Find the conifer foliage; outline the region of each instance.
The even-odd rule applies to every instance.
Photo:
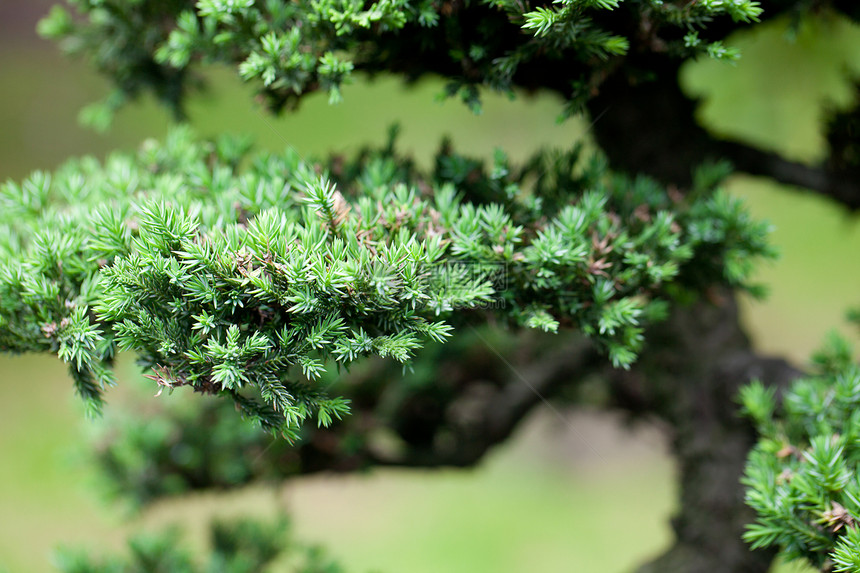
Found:
[[[286,573],[343,573],[343,569],[325,555],[321,548],[302,545],[291,538],[288,522],[283,518],[273,522],[246,519],[231,521],[217,521],[211,524],[209,532],[210,549],[206,560],[201,562],[182,546],[180,532],[174,529],[155,534],[140,534],[128,540],[128,556],[94,559],[84,553],[67,550],[60,552],[56,561],[61,573],[137,573],[148,572],[193,573],[214,573],[228,571],[232,573],[253,573],[276,570]]]
[[[750,220],[735,199],[707,190],[675,202],[654,182],[607,178],[599,164],[589,165],[587,190],[564,206],[523,191],[501,156],[485,184],[501,191],[498,204],[465,202],[451,182],[429,178],[403,179],[395,156],[370,157],[344,189],[348,196],[295,154],[240,156],[236,141],[200,142],[184,128],[173,132],[163,146],[150,141],[137,156],[113,155],[103,166],[91,160],[73,161],[52,175],[41,173],[3,187],[2,325],[4,349],[19,351],[53,351],[69,365],[79,394],[97,411],[103,387],[113,383],[109,362],[118,350],[134,350],[156,384],[167,389],[189,385],[199,392],[223,394],[267,429],[293,436],[306,417],[326,426],[346,413],[349,405],[320,391],[314,383],[329,364],[344,366],[371,354],[406,362],[425,340],[443,341],[453,328],[446,320],[453,310],[496,310],[519,325],[555,331],[563,321],[602,342],[615,365],[629,367],[641,345],[643,320],[660,315],[673,290],[719,284],[744,286],[750,256],[767,255],[766,226]],[[504,272],[504,289],[493,289],[492,272]],[[419,182],[432,191],[421,194]]]
[[[85,18],[80,21],[59,6],[40,24],[41,33],[60,40],[67,52],[87,55],[99,69],[116,79],[116,88],[100,107],[89,108],[90,119],[104,127],[112,110],[145,90],[152,90],[179,113],[192,73],[201,63],[221,62],[235,66],[240,77],[253,83],[274,110],[295,105],[302,94],[324,89],[333,103],[342,100],[340,88],[357,71],[398,71],[413,76],[435,71],[452,79],[447,90],[477,109],[480,105],[479,86],[509,93],[515,85],[531,82],[534,68],[563,66],[564,92],[576,112],[609,71],[631,51],[632,36],[637,34],[630,18],[641,21],[652,49],[681,59],[705,53],[717,59],[735,60],[739,53],[699,32],[712,21],[753,22],[763,12],[758,2],[747,0],[713,0],[680,3],[651,0],[628,3],[617,0],[566,0],[532,8],[526,2],[499,0],[482,2],[385,0],[375,3],[346,0],[284,2],[280,0],[133,0],[73,0],[69,3]]]
[[[747,503],[758,513],[756,523],[750,525],[745,537],[754,547],[776,546],[787,559],[804,559],[817,567],[838,572],[860,571],[860,530],[856,521],[860,511],[860,483],[858,473],[860,434],[860,369],[848,343],[843,339],[834,335],[826,347],[813,358],[820,375],[795,381],[778,406],[774,390],[755,382],[744,389],[740,397],[746,413],[755,423],[762,437],[749,458],[744,481],[747,486]]]
[[[860,489],[857,478],[860,372],[843,343],[818,357],[819,374],[787,385],[795,370],[756,355],[738,324],[732,292],[763,293],[749,278],[757,261],[773,257],[766,223],[751,219],[741,202],[720,190],[732,167],[817,191],[855,210],[860,204],[855,122],[860,105],[830,114],[826,127],[831,156],[817,166],[802,165],[744,144],[720,141],[695,122],[695,103],[677,87],[680,64],[698,57],[734,62],[741,54],[725,42],[731,32],[785,15],[797,26],[816,14],[860,19],[854,2],[788,0],[558,0],[538,3],[515,0],[73,0],[52,10],[38,28],[70,54],[85,58],[114,83],[110,95],[81,114],[87,123],[106,130],[116,109],[145,93],[154,94],[182,120],[184,102],[201,84],[199,71],[208,64],[227,64],[274,114],[293,109],[311,92],[325,92],[334,105],[357,74],[393,73],[409,82],[430,74],[445,78],[445,92],[480,113],[482,92],[552,91],[565,100],[559,116],[591,114],[598,151],[576,142],[516,165],[500,148],[489,162],[442,145],[429,170],[397,151],[395,129],[387,145],[345,157],[302,158],[294,150],[263,152],[242,136],[197,137],[189,126],[177,125],[162,142],[146,141],[137,152],[73,159],[58,169],[0,185],[0,351],[53,353],[68,364],[74,386],[93,414],[100,413],[118,352],[133,352],[157,393],[184,387],[208,396],[194,415],[172,412],[156,424],[131,421],[99,455],[114,490],[139,504],[194,488],[225,487],[312,471],[355,469],[375,464],[471,465],[512,429],[540,399],[500,383],[476,399],[465,368],[438,382],[423,364],[419,392],[381,400],[390,387],[369,378],[351,388],[330,383],[333,372],[347,372],[374,358],[410,367],[421,350],[488,322],[518,331],[576,332],[568,352],[547,358],[541,384],[558,393],[569,377],[596,376],[607,386],[607,404],[660,417],[674,427],[683,489],[677,545],[644,571],[766,571],[772,555],[740,546],[738,476],[723,466],[740,467],[753,442],[751,428],[739,424],[731,397],[754,376],[771,376],[741,390],[742,408],[760,435],[746,468],[747,503],[758,515],[744,537],[753,549],[768,547],[827,571],[860,571]],[[171,544],[171,536],[131,541],[131,561],[98,562],[68,554],[65,571],[260,571],[289,548],[284,527],[249,523],[214,528],[212,566],[205,570]],[[404,456],[373,455],[365,417],[350,425],[351,398],[400,436]],[[300,571],[340,571],[316,551],[296,546]],[[422,412],[409,401],[436,391],[439,414]],[[239,454],[248,449],[273,449],[266,461],[250,465]],[[470,409],[459,434],[439,432],[462,409]],[[314,441],[336,423],[347,428],[323,446]],[[271,435],[240,424],[230,405]],[[724,318],[719,326],[702,330],[715,313]],[[701,521],[703,510],[725,519]],[[702,446],[716,435],[727,444]],[[178,462],[177,449],[196,452]]]

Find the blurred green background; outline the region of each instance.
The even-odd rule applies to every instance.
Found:
[[[94,425],[84,420],[63,365],[51,357],[0,357],[0,571],[51,572],[50,551],[58,545],[81,545],[100,551],[120,548],[128,531],[177,521],[191,528],[191,543],[200,544],[207,516],[241,514],[249,507],[264,514],[288,508],[300,538],[324,544],[353,572],[517,573],[524,571],[622,572],[662,550],[671,540],[668,518],[674,505],[673,469],[660,428],[641,425],[627,430],[614,415],[580,410],[564,413],[565,420],[539,411],[510,442],[491,455],[480,467],[466,471],[380,471],[364,476],[307,478],[275,490],[259,487],[224,496],[197,496],[157,506],[133,518],[97,496],[92,469],[82,462],[83,445]],[[487,157],[499,146],[517,160],[541,145],[566,145],[589,134],[586,122],[555,123],[561,102],[548,96],[510,101],[489,96],[482,116],[475,116],[455,101],[435,102],[443,84],[431,80],[407,89],[391,78],[349,86],[342,105],[330,108],[323,97],[310,97],[295,115],[274,119],[253,105],[248,92],[230,71],[215,69],[210,73],[211,92],[190,102],[191,122],[202,135],[228,131],[254,134],[260,147],[278,149],[291,145],[304,155],[351,150],[363,143],[381,143],[391,122],[402,124],[400,146],[425,162],[444,135],[452,135],[456,148]],[[860,76],[860,28],[824,19],[807,23],[791,38],[781,23],[733,39],[745,55],[737,66],[700,62],[686,68],[681,79],[686,89],[702,97],[701,118],[717,133],[745,139],[800,160],[815,160],[825,151],[818,124],[824,105],[847,105],[850,95],[844,71]],[[730,182],[731,191],[746,199],[754,215],[771,220],[782,259],[760,270],[759,278],[772,289],[766,302],[743,301],[744,319],[759,348],[803,365],[828,330],[836,328],[858,340],[843,321],[845,309],[860,302],[860,225],[831,204],[812,195],[740,175]],[[36,38],[33,26],[52,1],[3,0],[0,15],[0,180],[22,178],[35,169],[52,169],[69,156],[133,149],[145,138],[163,136],[171,119],[149,100],[121,112],[108,134],[97,134],[76,124],[77,111],[106,93],[106,84],[83,64],[62,59],[55,47]],[[122,378],[138,377],[130,358],[120,364]]]

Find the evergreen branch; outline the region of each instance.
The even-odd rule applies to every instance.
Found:
[[[48,197],[63,209],[38,202],[31,208],[0,213],[0,222],[10,242],[25,248],[3,251],[0,261],[0,336],[3,350],[52,351],[75,368],[79,391],[94,404],[100,387],[111,383],[108,366],[117,349],[134,350],[162,387],[189,386],[200,393],[224,393],[267,429],[292,435],[310,415],[324,425],[345,413],[345,406],[312,389],[331,362],[344,366],[372,354],[406,363],[427,340],[441,340],[468,316],[492,313],[516,325],[545,330],[574,327],[597,342],[616,367],[629,367],[639,354],[646,322],[659,318],[665,299],[685,289],[700,291],[711,285],[746,286],[754,258],[769,255],[766,225],[750,220],[739,203],[712,189],[713,181],[703,177],[694,199],[681,202],[653,182],[615,177],[594,161],[580,175],[575,156],[553,162],[539,157],[520,170],[498,154],[492,173],[485,174],[480,163],[444,152],[445,168],[434,177],[401,169],[380,171],[381,164],[411,165],[388,148],[347,168],[356,176],[336,185],[315,174],[315,167],[291,155],[250,158],[248,171],[234,171],[238,157],[211,158],[212,143],[197,141],[187,130],[177,130],[159,147],[149,143],[138,156],[114,156],[103,166],[70,164],[56,177],[39,174],[24,182],[25,197]],[[66,183],[76,170],[89,189],[85,199]],[[550,168],[530,191],[524,186],[534,169]],[[420,186],[436,189],[431,198],[419,192]],[[455,181],[471,181],[458,195]],[[262,396],[269,406],[254,401],[248,392]],[[484,199],[470,202],[462,195],[481,195]]]
[[[480,109],[479,86],[513,94],[513,87],[533,81],[531,73],[517,74],[517,70],[540,67],[554,68],[551,89],[561,85],[565,97],[579,108],[607,75],[625,63],[628,54],[643,51],[683,59],[706,55],[719,59],[735,59],[738,54],[722,44],[723,37],[739,23],[757,22],[763,14],[758,2],[747,0],[686,2],[651,2],[635,11],[626,11],[620,0],[569,0],[534,6],[513,0],[487,0],[453,8],[451,4],[423,2],[416,6],[402,0],[368,3],[333,0],[301,0],[293,3],[200,1],[193,6],[181,1],[145,0],[132,4],[116,0],[90,0],[73,3],[78,17],[57,6],[38,26],[42,35],[60,41],[71,54],[88,56],[97,69],[113,80],[116,88],[104,101],[85,110],[90,122],[104,129],[116,108],[150,90],[180,115],[192,73],[202,62],[221,62],[235,67],[242,80],[254,83],[273,111],[295,106],[305,94],[325,89],[332,104],[342,100],[341,89],[357,71],[390,70],[411,78],[430,73],[441,73],[452,81],[449,95],[459,96],[474,109]],[[796,1],[769,7],[768,17],[795,10],[810,10],[806,2]],[[483,22],[477,28],[463,22]]]
[[[714,142],[714,150],[730,161],[736,169],[754,175],[769,177],[778,182],[816,192],[833,200],[853,211],[860,209],[860,172],[856,167],[840,164],[832,159],[828,159],[816,165],[810,165],[786,159],[777,153],[766,151],[737,142]]]
[[[860,516],[860,484],[856,479],[860,457],[857,444],[860,437],[860,370],[850,353],[845,354],[846,342],[835,338],[816,358],[825,375],[796,380],[783,396],[782,404],[776,405],[771,394],[758,385],[749,386],[740,394],[744,410],[755,422],[761,436],[754,450],[749,454],[744,480],[747,502],[757,513],[757,521],[749,526],[745,539],[755,546],[778,548],[788,559],[805,559],[815,567],[826,568],[828,561],[836,562],[838,571],[851,571],[860,550],[855,525]]]

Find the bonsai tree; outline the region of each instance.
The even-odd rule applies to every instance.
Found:
[[[0,186],[0,348],[9,352],[53,352],[68,364],[74,387],[93,413],[100,413],[117,351],[132,351],[159,392],[186,387],[202,395],[195,410],[167,410],[162,426],[130,419],[98,456],[116,489],[141,503],[189,489],[237,486],[255,479],[384,466],[473,466],[542,401],[569,398],[580,381],[597,378],[607,388],[605,406],[662,419],[672,428],[681,489],[674,547],[639,571],[767,571],[777,549],[827,570],[860,571],[860,493],[856,492],[857,372],[847,351],[821,361],[820,377],[787,386],[802,374],[783,360],[756,354],[738,321],[736,292],[762,292],[749,278],[756,261],[773,256],[766,223],[756,221],[720,185],[733,168],[822,194],[850,210],[859,207],[856,105],[826,117],[829,154],[818,166],[801,164],[746,143],[722,140],[697,123],[695,102],[679,88],[678,69],[693,57],[732,61],[741,54],[724,43],[731,33],[773,18],[860,17],[854,2],[714,0],[562,0],[541,5],[505,0],[477,1],[209,0],[76,0],[53,10],[39,28],[71,53],[87,58],[114,83],[114,90],[84,115],[105,128],[113,111],[144,93],[153,93],[179,117],[201,67],[215,63],[231,65],[271,113],[289,113],[310,93],[325,91],[333,105],[342,99],[341,87],[357,74],[393,73],[409,82],[433,73],[447,79],[447,93],[480,112],[482,93],[554,92],[565,100],[561,116],[589,116],[596,151],[579,141],[514,164],[500,148],[488,163],[446,142],[426,170],[398,151],[394,129],[388,143],[353,155],[305,159],[295,152],[258,152],[242,137],[197,138],[189,126],[176,127],[163,142],[146,141],[137,153],[71,160],[52,174],[43,172]],[[278,529],[249,525],[216,528],[214,568],[237,546],[257,556],[236,570],[256,570],[276,555]],[[475,349],[489,323],[519,333],[517,363],[506,360],[504,342]],[[141,563],[116,568],[183,561],[166,542],[133,551]],[[244,425],[234,410],[282,440],[259,456],[264,433]],[[100,570],[84,559],[67,561],[68,570]],[[198,454],[180,461],[170,454],[178,443]],[[747,501],[740,480],[748,454]],[[326,566],[311,554],[307,570]],[[137,458],[157,470],[141,472]],[[382,448],[379,433],[395,439]]]

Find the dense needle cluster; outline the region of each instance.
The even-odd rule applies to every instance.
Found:
[[[328,396],[314,383],[328,366],[344,366],[371,354],[406,362],[425,340],[444,341],[453,325],[475,313],[495,313],[515,324],[554,332],[561,323],[577,327],[600,343],[616,366],[629,366],[641,346],[643,323],[662,315],[667,297],[714,284],[744,286],[751,257],[770,254],[765,242],[767,226],[749,219],[736,200],[704,188],[686,197],[671,194],[652,182],[609,176],[598,161],[579,168],[572,157],[532,162],[578,183],[563,202],[559,188],[546,200],[520,185],[524,176],[499,155],[490,173],[475,171],[485,195],[498,191],[497,202],[469,202],[451,181],[463,178],[451,164],[474,170],[474,162],[448,160],[438,176],[408,178],[392,151],[366,156],[346,170],[357,174],[338,191],[329,176],[294,153],[245,155],[246,147],[229,138],[213,143],[196,140],[186,128],[174,131],[163,145],[149,141],[137,156],[113,155],[102,165],[91,159],[72,161],[54,174],[36,173],[20,184],[9,182],[2,187],[2,258],[0,262],[0,342],[5,350],[54,352],[69,365],[79,393],[98,409],[102,389],[113,381],[109,365],[117,350],[133,350],[158,386],[169,389],[189,385],[199,392],[224,394],[265,427],[291,436],[310,415],[324,426],[348,411],[344,400]]]
[[[843,338],[833,337],[826,349],[815,356],[815,363],[820,375],[796,381],[778,406],[774,391],[758,383],[747,386],[741,396],[745,412],[754,421],[762,437],[750,455],[744,480],[747,487],[747,503],[757,512],[757,522],[751,525],[745,537],[755,547],[775,546],[779,548],[786,559],[805,559],[817,567],[838,572],[860,571],[860,531],[857,520],[860,513],[860,370],[848,344]]]
[[[308,161],[294,152],[252,152],[249,141],[233,136],[201,141],[187,127],[174,128],[164,142],[147,141],[138,153],[72,160],[59,169],[0,186],[0,351],[53,353],[68,364],[78,392],[97,413],[118,351],[132,351],[159,393],[181,387],[212,395],[200,417],[177,415],[166,425],[130,423],[123,436],[125,447],[107,446],[101,456],[116,489],[140,502],[193,488],[245,483],[276,471],[278,476],[387,463],[411,466],[470,465],[510,432],[533,404],[510,384],[455,369],[437,376],[439,345],[463,327],[490,323],[551,332],[578,331],[568,366],[548,360],[542,381],[555,390],[572,375],[609,377],[619,404],[663,417],[676,431],[684,501],[676,545],[657,568],[697,562],[688,540],[720,535],[725,546],[738,540],[740,527],[700,525],[698,504],[731,514],[737,475],[714,488],[706,466],[735,448],[742,459],[752,438],[718,402],[770,363],[750,358],[747,339],[736,343],[731,324],[715,334],[671,322],[681,333],[702,335],[701,348],[670,334],[651,345],[670,391],[650,387],[647,372],[598,374],[594,361],[629,369],[646,346],[646,330],[698,298],[719,302],[724,289],[761,291],[748,281],[755,261],[774,255],[766,243],[767,225],[750,219],[740,203],[718,189],[730,169],[713,161],[728,154],[742,170],[815,190],[857,209],[857,107],[829,114],[827,161],[812,167],[709,134],[694,118],[695,102],[677,86],[680,65],[699,56],[733,62],[741,55],[724,41],[733,31],[783,15],[797,31],[807,16],[860,18],[857,3],[844,0],[677,0],[293,0],[71,0],[42,20],[39,31],[71,54],[87,58],[115,87],[103,101],[84,110],[83,120],[106,129],[114,111],[142,94],[154,94],[180,117],[188,94],[201,86],[204,66],[215,63],[232,67],[274,113],[296,107],[307,93],[325,92],[333,104],[356,75],[393,74],[411,82],[427,75],[443,77],[446,93],[480,112],[482,92],[554,92],[564,100],[561,117],[590,112],[595,139],[612,162],[582,152],[582,141],[514,166],[500,149],[489,163],[442,148],[427,171],[396,152],[394,143],[356,155]],[[820,359],[821,375],[798,382],[783,398],[759,383],[746,388],[741,401],[763,437],[750,456],[744,484],[758,520],[745,537],[755,547],[779,547],[788,558],[804,558],[826,571],[860,571],[860,488],[857,478],[860,379],[854,361],[844,349]],[[368,379],[346,391],[331,375],[373,356],[407,365],[425,345],[438,354],[410,390],[397,393],[397,382]],[[272,442],[227,416],[232,405],[270,432],[288,437],[272,449],[283,457],[272,467],[256,467],[230,455]],[[712,422],[735,441],[721,451],[702,450],[699,430]],[[188,564],[166,541],[131,546],[137,557],[162,556]],[[371,443],[377,429],[397,434],[402,455],[378,455]],[[350,413],[349,394],[359,414],[336,431],[320,429]],[[69,572],[102,570],[84,558],[66,562]],[[764,570],[743,547],[737,570]],[[206,424],[213,431],[200,437],[183,425]],[[248,528],[263,545],[276,533]],[[623,169],[648,172],[662,180],[619,174]],[[722,371],[735,377],[724,393]],[[672,349],[691,349],[691,356],[671,356]]]
[[[318,547],[305,545],[294,539],[287,520],[283,518],[272,522],[248,519],[217,521],[210,524],[208,550],[205,561],[188,550],[178,530],[174,528],[155,534],[140,534],[128,539],[127,554],[102,559],[90,557],[84,553],[67,550],[59,552],[55,558],[56,567],[63,573],[131,573],[168,571],[172,573],[214,573],[226,571],[233,573],[256,573],[275,570],[293,573],[343,573],[343,569]]]
[[[254,84],[273,110],[296,105],[302,95],[323,89],[334,104],[342,99],[341,88],[357,72],[393,71],[414,78],[430,72],[449,77],[447,92],[479,110],[481,87],[510,94],[515,86],[539,88],[552,77],[539,71],[551,72],[559,84],[554,86],[569,102],[567,113],[574,114],[614,69],[648,49],[679,59],[703,55],[731,61],[739,57],[737,50],[725,46],[718,34],[712,39],[708,26],[714,21],[744,23],[756,22],[762,10],[758,2],[748,0],[681,2],[658,0],[564,0],[540,6],[513,0],[461,1],[391,0],[369,3],[352,0],[302,0],[297,2],[240,0],[132,0],[73,0],[69,2],[84,19],[78,20],[59,6],[40,25],[41,33],[59,40],[67,53],[87,55],[99,69],[114,79],[117,87],[101,104],[87,109],[87,120],[105,128],[114,109],[148,89],[179,111],[188,87],[194,85],[193,72],[202,63],[224,63],[235,66],[240,77]]]

